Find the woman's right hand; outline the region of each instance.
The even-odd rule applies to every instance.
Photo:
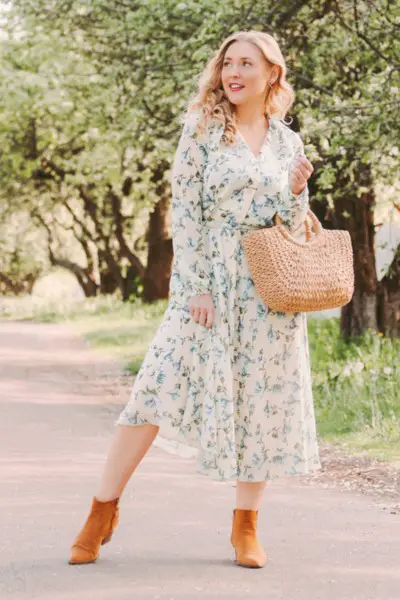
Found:
[[[205,294],[195,295],[189,298],[189,309],[194,321],[209,328],[211,327],[214,321],[214,316],[215,316],[213,300],[211,294],[207,293]]]

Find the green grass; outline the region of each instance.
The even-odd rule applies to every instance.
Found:
[[[400,441],[397,425],[397,434],[392,432],[387,436],[382,432],[375,431],[367,426],[362,431],[339,435],[330,435],[322,436],[325,442],[338,446],[345,447],[353,453],[362,455],[366,453],[372,458],[382,461],[388,461],[395,462],[400,464]],[[389,427],[392,425],[389,422]]]
[[[354,450],[368,450],[370,454],[376,458],[400,461],[400,340],[390,339],[373,332],[369,332],[355,341],[345,342],[340,338],[339,319],[319,320],[309,320],[309,334],[315,408],[319,434],[328,441],[334,443],[345,443]]]
[[[371,332],[359,339],[346,343],[340,338],[339,319],[320,320],[309,317],[309,337],[315,411],[319,436],[329,443],[345,445],[355,452],[367,451],[371,456],[383,460],[400,461],[400,340],[393,340]],[[0,303],[0,317],[47,322],[66,322],[82,334],[91,346],[99,351],[114,355],[133,374],[137,373],[149,344],[162,320],[167,304],[166,300],[147,306],[139,301],[124,304],[116,298],[103,297],[69,304],[58,301],[46,302],[29,302],[23,299],[16,302]]]
[[[139,303],[129,306],[128,310],[120,309],[114,313],[108,313],[106,319],[101,315],[94,314],[90,317],[78,318],[72,323],[76,330],[83,334],[86,340],[94,347],[117,357],[123,362],[126,369],[134,375],[138,372],[147,348],[151,341],[158,326],[161,322],[168,302],[164,301],[150,306],[145,306]]]

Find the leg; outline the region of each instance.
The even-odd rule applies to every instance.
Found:
[[[253,482],[248,482],[236,481],[236,508],[241,509],[258,510],[260,505],[263,493],[267,483],[267,481]]]
[[[127,426],[118,425],[114,433],[107,458],[96,495],[98,501],[105,502],[120,497],[131,476],[149,449],[158,433],[159,427],[151,424],[143,424],[145,425]]]
[[[231,542],[235,550],[236,564],[240,566],[254,568],[263,567],[267,561],[267,556],[257,537],[257,529],[258,511],[264,489],[266,486],[267,481],[253,482],[248,482],[236,481],[236,507],[233,512],[233,518],[231,538]]]
[[[132,474],[150,447],[159,430],[158,426],[147,424],[135,426],[118,426],[112,439],[110,448],[99,486],[97,494],[93,499],[90,513],[83,527],[75,539],[71,551],[69,564],[82,564],[95,562],[99,554],[100,547],[110,540],[119,520],[119,498]]]

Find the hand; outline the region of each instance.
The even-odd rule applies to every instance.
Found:
[[[295,160],[294,168],[291,174],[291,182],[290,182],[292,193],[296,195],[300,194],[304,190],[311,175],[314,169],[312,165],[305,155],[298,155]]]
[[[210,328],[214,321],[214,307],[211,293],[206,294],[194,295],[189,300],[189,306],[190,312],[195,322],[198,322],[202,325],[206,325],[206,327]]]

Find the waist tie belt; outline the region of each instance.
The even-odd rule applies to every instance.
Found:
[[[254,230],[265,228],[265,225],[255,225],[242,223],[232,224],[228,223],[230,222],[212,220],[214,221],[203,221],[202,223],[206,228],[215,229],[226,229],[240,232],[244,232]]]

